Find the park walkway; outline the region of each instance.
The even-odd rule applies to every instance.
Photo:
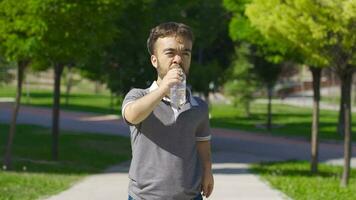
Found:
[[[232,130],[220,129],[213,129],[213,138],[212,142],[213,154],[213,168],[215,180],[215,186],[214,193],[209,199],[219,200],[246,199],[285,199],[286,197],[278,191],[272,189],[256,175],[252,174],[248,171],[249,164],[264,161],[275,161],[293,159],[308,160],[310,151],[309,142],[301,139],[293,139],[281,137],[274,137],[263,134],[255,134]],[[76,200],[127,199],[127,172],[129,163],[124,163],[108,169],[105,173],[89,176],[66,191],[54,196],[48,198],[48,200],[67,200],[74,199]],[[82,131],[100,134],[107,134],[128,136],[128,129],[118,117],[110,115],[102,116],[95,114],[61,111],[61,129],[68,130]],[[51,110],[46,108],[38,108],[23,106],[21,108],[18,122],[24,124],[34,124],[49,127],[51,124]],[[320,145],[320,161],[335,164],[342,164],[343,148],[342,143],[334,142],[322,142]],[[9,122],[11,115],[11,103],[0,103],[0,122]],[[356,164],[356,156],[352,161],[353,168]],[[353,155],[356,155],[356,147],[354,144],[353,149]]]

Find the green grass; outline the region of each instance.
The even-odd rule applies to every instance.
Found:
[[[310,173],[310,166],[308,162],[300,161],[287,161],[289,162],[272,163],[256,164],[252,166],[252,171],[261,175],[261,177],[269,182],[271,186],[281,191],[291,198],[295,200],[349,200],[356,199],[356,170],[352,170],[350,179],[349,186],[345,188],[340,187],[340,177],[342,173],[342,167],[330,166],[323,164],[319,164],[319,172],[314,175]]]
[[[13,169],[10,171],[0,170],[0,200],[27,200],[36,199],[57,193],[69,187],[74,183],[87,175],[100,172],[110,166],[130,159],[131,153],[129,138],[114,136],[87,134],[80,134],[73,132],[61,131],[59,149],[59,161],[51,161],[51,137],[49,129],[36,126],[22,125],[18,125],[13,148]],[[4,152],[6,137],[8,130],[8,126],[0,123],[0,146],[1,152]],[[4,158],[0,157],[1,161]]]
[[[110,95],[106,93],[97,94],[91,93],[87,91],[73,93],[69,95],[69,102],[67,106],[65,103],[65,95],[63,91],[61,94],[61,109],[65,110],[76,111],[90,112],[106,114],[114,114],[121,115],[121,97],[115,98],[114,103],[113,109],[110,108]],[[29,98],[24,88],[21,101],[23,105],[28,105],[42,107],[52,107],[53,103],[53,93],[51,90],[37,89],[33,89],[29,91]],[[0,86],[0,97],[12,97],[14,98],[16,94],[14,86]]]
[[[325,102],[326,103],[339,105],[340,101],[340,97],[339,96],[337,97],[330,97],[326,96],[321,98],[321,102]],[[353,103],[352,100],[351,103]]]
[[[278,125],[269,132],[263,128],[259,128],[255,125],[258,125],[266,123],[267,115],[267,104],[261,104],[253,103],[251,106],[251,112],[252,114],[248,119],[241,108],[235,108],[230,105],[212,105],[211,114],[212,117],[210,121],[213,127],[236,129],[261,133],[266,133],[274,135],[299,137],[309,139],[311,134],[312,110],[311,108],[305,108],[287,105],[276,104],[272,105],[272,124]],[[319,135],[321,139],[327,139],[340,140],[344,139],[337,133],[337,126],[338,112],[336,111],[320,110],[320,131]],[[356,129],[356,124],[353,122],[353,129]],[[356,115],[353,113],[353,119],[356,119]],[[355,136],[352,141],[356,141]]]
[[[340,96],[330,97],[332,96],[324,96],[321,98],[321,102],[325,103],[330,104],[338,105],[339,106],[341,100]],[[354,95],[352,95],[351,100],[351,104],[352,106],[356,106],[356,103]]]
[[[265,123],[267,117],[266,113],[268,105],[264,104],[251,103],[251,109],[252,115],[248,119],[244,114],[242,108],[235,108],[230,105],[213,105],[211,111],[212,116],[211,121],[212,126],[215,127],[244,130],[261,133],[266,133],[274,135],[299,137],[309,139],[311,134],[312,110],[311,108],[305,108],[287,105],[275,104],[272,107],[273,114],[272,121],[277,127],[270,132],[266,131],[265,129],[256,127],[256,125],[260,125]],[[110,108],[110,96],[106,93],[97,95],[89,92],[88,90],[83,90],[82,92],[71,94],[69,105],[64,104],[64,97],[61,98],[61,107],[63,110],[82,111],[109,114],[115,114],[120,115],[121,98],[116,103],[114,112]],[[320,110],[320,138],[325,140],[326,139],[341,140],[343,139],[336,131],[338,115],[337,111]],[[52,91],[44,90],[31,90],[29,99],[24,93],[22,101],[24,105],[28,105],[44,107],[52,107]],[[10,96],[14,97],[15,91],[13,87],[0,87],[0,97]],[[356,119],[356,115],[354,114],[352,119]],[[356,137],[353,137],[353,141],[356,141]],[[356,123],[353,124],[355,129]]]

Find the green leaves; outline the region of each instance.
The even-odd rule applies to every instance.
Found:
[[[41,43],[43,49],[46,49],[46,55],[48,59],[55,60],[62,63],[81,63],[86,61],[93,50],[97,51],[103,46],[111,42],[116,32],[113,20],[113,16],[115,11],[115,5],[109,5],[110,1],[95,0],[85,1],[77,1],[75,2],[63,0],[58,0],[56,1],[48,1],[46,8],[41,15],[48,27],[48,29]]]
[[[36,48],[46,29],[46,26],[43,21],[39,18],[38,14],[41,8],[39,5],[38,1],[32,0],[22,0],[16,1],[8,0],[4,0],[0,2],[0,46],[3,50],[3,53],[8,60],[15,61],[22,59],[30,59],[33,55]]]
[[[355,1],[341,0],[308,1],[304,0],[290,0],[286,1],[274,0],[269,1],[255,0],[247,6],[246,14],[254,27],[260,31],[264,36],[285,42],[290,46],[301,52],[305,59],[305,63],[316,66],[320,66],[339,65],[341,61],[335,60],[335,54],[342,57],[346,54],[351,54],[356,45],[355,40],[356,35],[355,28]]]
[[[242,43],[239,47],[235,49],[236,54],[235,59],[232,64],[230,68],[226,71],[227,81],[224,85],[224,92],[232,101],[235,107],[241,106],[245,107],[254,99],[253,95],[259,85],[259,83],[256,75],[253,71],[255,66],[250,62],[249,57],[250,53],[250,46],[246,43]]]
[[[117,93],[126,92],[133,86],[138,87],[147,87],[147,80],[153,80],[155,71],[151,66],[146,48],[146,42],[150,28],[165,21],[176,21],[185,23],[191,26],[196,36],[193,52],[193,61],[203,66],[210,65],[221,69],[219,73],[228,65],[230,53],[232,49],[231,41],[227,34],[228,15],[222,7],[220,0],[186,0],[176,3],[160,0],[134,0],[130,1],[112,0],[17,0],[1,0],[0,5],[0,46],[7,58],[16,61],[20,59],[31,59],[31,67],[41,70],[50,67],[55,63],[60,63],[64,65],[74,64],[83,70],[87,70],[86,74],[95,79],[105,80],[111,89]],[[219,74],[213,74],[208,77],[214,77],[213,82],[218,84]]]

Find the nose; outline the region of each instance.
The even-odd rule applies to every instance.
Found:
[[[174,56],[173,62],[174,64],[178,64],[182,63],[182,59],[181,55],[177,54]]]

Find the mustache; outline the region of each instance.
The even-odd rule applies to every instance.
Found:
[[[177,68],[185,69],[180,65],[178,64],[172,64],[170,67],[170,69]]]
[[[176,68],[178,68],[182,69],[182,70],[187,77],[189,75],[189,71],[185,71],[187,70],[180,64],[172,64],[171,66],[170,64],[169,70]]]

